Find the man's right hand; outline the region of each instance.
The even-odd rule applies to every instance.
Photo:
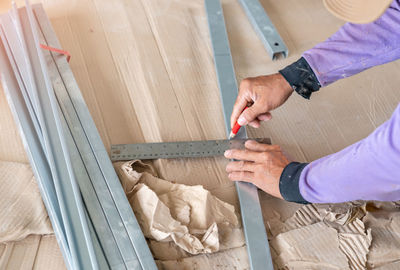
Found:
[[[283,104],[288,98],[292,94],[293,90],[289,84],[280,73],[269,75],[243,79],[240,84],[238,96],[235,103],[231,117],[231,126],[232,128],[237,120],[240,126],[249,125],[256,128],[260,127],[260,121],[266,121],[272,118],[269,112]],[[249,103],[252,104],[248,109],[244,110]]]

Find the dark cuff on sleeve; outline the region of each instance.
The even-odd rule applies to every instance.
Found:
[[[279,72],[287,81],[296,92],[305,98],[309,99],[312,93],[319,90],[321,86],[318,80],[313,71],[303,56],[297,61],[279,71]]]
[[[299,188],[299,181],[301,173],[304,168],[309,163],[290,162],[284,169],[281,175],[279,185],[280,192],[283,198],[288,201],[298,203],[307,204],[310,203],[306,201],[301,194]]]

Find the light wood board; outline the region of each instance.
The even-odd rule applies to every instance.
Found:
[[[70,64],[94,120],[107,149],[113,144],[186,140],[224,139],[224,125],[203,1],[196,0],[46,0],[43,3],[62,45],[72,56]],[[257,130],[250,129],[250,135],[256,137],[270,137],[274,143],[279,144],[297,161],[310,161],[337,151],[366,136],[388,118],[400,100],[400,75],[400,62],[394,62],[338,82],[321,90],[308,101],[294,94],[284,106],[273,112],[273,119]],[[324,8],[321,0],[284,0],[280,1],[260,0],[289,48],[289,59],[272,62],[236,0],[223,0],[223,8],[237,77],[239,81],[245,77],[273,73],[298,59],[303,51],[324,40],[337,30],[343,23],[328,13]],[[225,172],[226,161],[222,158],[189,160],[161,160],[154,163],[163,178],[186,184],[201,184],[218,197],[239,207],[233,183],[227,179]],[[0,90],[0,160],[27,162],[25,154],[3,92]],[[271,208],[278,209],[283,217],[288,216],[297,206],[273,199],[262,193],[263,208],[267,221]],[[6,10],[10,1],[0,1],[0,10]]]

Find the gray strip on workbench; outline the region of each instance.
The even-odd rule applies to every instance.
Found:
[[[79,184],[86,204],[89,212],[89,216],[93,219],[94,226],[110,265],[114,269],[121,268],[125,269],[129,267],[140,267],[138,260],[125,228],[121,224],[122,220],[116,208],[98,164],[95,158],[82,126],[71,101],[56,62],[62,62],[66,68],[69,66],[65,59],[66,57],[58,54],[54,55],[47,51],[43,51],[49,67],[49,71],[59,105],[67,124],[66,127],[67,134],[71,137],[70,142],[76,144],[77,149],[73,155],[73,160],[79,160],[84,171],[80,170]],[[41,43],[54,47],[57,45],[46,43],[55,37],[48,20],[41,6],[35,6],[35,12],[40,28]]]
[[[72,262],[65,234],[60,210],[50,170],[48,166],[47,160],[40,141],[37,134],[28,109],[26,105],[11,66],[4,48],[4,44],[6,41],[2,35],[2,42],[0,45],[0,75],[5,93],[16,123],[17,123],[25,149],[36,179],[45,205],[47,210],[62,253],[65,259],[66,265],[68,269],[72,269]]]
[[[157,269],[154,259],[150,251],[137,221],[135,217],[109,158],[96,127],[92,119],[73,75],[64,57],[54,57],[54,54],[52,53],[62,79],[66,87],[67,92],[72,102],[70,109],[73,109],[79,118],[80,123],[89,144],[90,149],[94,154],[95,159],[100,169],[103,176],[106,180],[106,184],[117,209],[122,220],[120,226],[125,228],[128,235],[125,240],[131,242],[140,264],[143,269]],[[48,44],[53,47],[60,48],[60,45],[44,12],[41,6],[37,5],[35,7],[36,16],[40,18],[41,28]],[[132,259],[127,266],[130,269],[136,269],[137,263]]]
[[[22,95],[24,98],[25,103],[30,115],[33,122],[37,121],[36,117],[36,113],[33,113],[32,103],[26,93],[26,86],[29,75],[27,70],[28,60],[27,55],[24,55],[22,47],[20,47],[14,44],[11,49],[15,52],[13,56],[10,49],[9,59],[14,59],[14,57],[18,59],[19,65],[14,65],[13,68],[15,74],[21,77],[25,77],[25,81],[17,79],[21,89]],[[15,17],[11,19],[10,14],[3,14],[1,18],[2,25],[1,27],[6,29],[9,37],[14,40],[18,40],[17,33],[19,37],[22,44],[19,45],[23,46],[23,40],[20,39],[24,37],[19,33],[22,28],[18,29],[13,29],[13,22],[16,27],[18,22],[15,13],[11,13]],[[84,178],[81,173],[86,169],[79,167],[78,159],[72,158],[74,170],[78,179]],[[105,259],[101,257],[101,248],[96,241],[96,253],[98,260],[102,259],[102,265],[107,266],[107,263],[103,263]],[[39,140],[42,135],[40,128],[36,123],[35,129],[37,136]],[[68,147],[71,152],[71,156],[74,157],[74,149],[76,152],[76,146],[69,143]],[[90,220],[88,220],[89,230],[91,230],[91,236],[93,236],[94,231]],[[55,230],[57,239],[59,239],[59,235],[58,230]],[[68,269],[71,269],[70,263],[66,261]],[[63,243],[66,239],[62,239],[63,241],[59,241],[59,243]],[[48,208],[48,212],[51,212],[52,210]],[[54,193],[55,195],[54,184],[53,186]],[[63,251],[64,247],[61,247],[62,252]],[[67,132],[67,140],[69,139]],[[92,237],[92,239],[97,240],[97,239]],[[43,142],[41,144],[44,148]],[[22,73],[25,76],[21,76]],[[26,65],[23,65],[24,62]],[[58,202],[56,205],[58,206]]]
[[[237,94],[237,85],[225,24],[221,4],[219,0],[205,0],[205,4],[214,56],[215,67],[221,94],[227,136],[229,136],[230,130],[230,117]],[[264,270],[268,269],[273,270],[273,268],[268,241],[262,215],[257,189],[253,184],[242,182],[235,182],[240,204],[242,219],[251,269],[256,270],[262,269]],[[242,128],[235,137],[240,139],[247,138],[246,129]]]
[[[288,57],[288,49],[275,27],[262,6],[258,0],[239,0],[249,19],[267,51],[270,55],[273,60],[278,59],[282,54],[283,58]]]
[[[54,181],[66,232],[68,242],[70,249],[74,267],[84,269],[98,269],[97,261],[92,242],[80,192],[75,177],[59,114],[52,86],[48,76],[46,64],[39,45],[39,41],[37,35],[36,24],[28,1],[25,1],[26,5],[26,9],[20,9],[19,12],[24,35],[26,39],[29,58],[32,65],[33,76],[36,87],[30,88],[34,98],[33,102],[38,110],[36,111],[42,130],[43,137],[47,154],[47,158]]]

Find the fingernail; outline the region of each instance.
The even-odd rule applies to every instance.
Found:
[[[226,150],[224,153],[225,158],[226,157],[229,157],[230,153],[231,155],[231,150]]]
[[[242,116],[240,117],[239,117],[238,121],[237,121],[239,125],[243,126],[244,124],[245,126],[246,121],[244,117]]]

